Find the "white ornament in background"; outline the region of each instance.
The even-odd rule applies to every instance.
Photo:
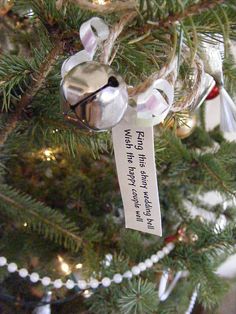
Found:
[[[32,313],[33,314],[51,314],[51,308],[50,304],[44,304],[46,305],[37,306]],[[48,291],[44,296],[40,302],[41,304],[41,302],[50,303],[52,295],[52,292],[50,291]]]
[[[174,278],[168,286],[168,282],[170,274],[170,272],[166,270],[167,271],[163,271],[161,279],[159,283],[158,295],[160,300],[162,302],[167,300],[173,290],[176,286],[178,282],[181,278],[185,277],[189,274],[188,273],[187,271],[178,271],[174,277]]]
[[[191,314],[194,308],[197,298],[198,294],[198,290],[200,286],[198,285],[196,289],[194,291],[191,298],[189,306],[186,312],[184,313],[187,314]]]
[[[220,116],[221,122],[220,120],[220,125],[223,132],[236,132],[236,106],[233,100],[227,92],[224,87],[223,63],[222,58],[224,58],[224,45],[218,39],[224,40],[215,33],[215,37],[219,37],[215,41],[214,38],[209,39],[210,35],[203,37],[204,41],[201,48],[202,55],[202,59],[204,63],[205,71],[213,77],[217,84],[220,88],[220,103],[221,101],[220,109],[221,113]]]
[[[162,302],[166,301],[170,295],[180,279],[188,276],[190,272],[186,271],[178,271],[169,285],[168,287],[168,284],[170,273],[169,271],[163,271],[163,273],[159,284],[159,288],[158,292],[159,300]],[[196,289],[194,291],[191,297],[190,301],[189,306],[185,314],[191,314],[194,308],[197,298],[198,294],[198,290],[200,286],[199,284]]]

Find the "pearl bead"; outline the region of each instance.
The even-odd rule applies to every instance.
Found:
[[[151,260],[153,263],[157,263],[159,260],[158,256],[155,254],[151,256]]]
[[[162,250],[162,252],[165,254],[163,255],[168,255],[170,251],[169,250],[167,247],[164,247]]]
[[[91,279],[89,284],[91,288],[96,289],[99,285],[99,284],[98,280],[94,279]]]
[[[87,285],[86,281],[82,280],[79,280],[78,283],[78,287],[82,290],[86,289]]]
[[[49,277],[46,277],[42,278],[42,283],[44,286],[48,286],[51,282],[51,279]]]
[[[27,277],[28,273],[28,270],[24,268],[23,268],[19,270],[19,276],[23,278]]]
[[[63,283],[61,279],[56,279],[53,284],[56,289],[58,289],[62,287]]]
[[[146,267],[145,263],[142,262],[138,264],[138,268],[139,267],[141,271],[145,271],[147,267]]]
[[[151,259],[146,259],[145,262],[145,264],[147,268],[151,268],[153,265],[153,261],[152,263]]]
[[[5,264],[6,266],[7,260],[5,257],[0,257],[0,267],[4,266]]]
[[[139,267],[138,266],[134,266],[134,268],[133,266],[131,270],[134,275],[139,275],[141,271]]]
[[[36,272],[30,274],[30,278],[31,282],[35,283],[38,282],[39,278],[39,277],[38,273],[34,273]]]
[[[106,287],[110,286],[111,282],[110,278],[106,277],[105,276],[102,280],[102,284],[105,288]]]
[[[167,246],[170,251],[174,249],[175,245],[175,244],[171,242],[166,245],[166,248]]]
[[[123,275],[124,278],[131,279],[133,275],[131,271],[126,271]]]
[[[67,282],[65,284],[68,290],[69,289],[73,289],[75,285],[75,282],[74,281],[69,279],[68,281],[67,279]]]
[[[164,257],[164,253],[162,251],[158,251],[156,255],[157,255],[159,259],[162,259]]]
[[[115,274],[113,278],[113,281],[118,284],[122,282],[123,279],[121,274]]]
[[[14,263],[10,263],[7,268],[10,273],[12,273],[16,271],[17,269],[17,265]]]

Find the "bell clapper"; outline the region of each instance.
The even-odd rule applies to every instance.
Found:
[[[70,105],[70,108],[75,111],[76,107],[84,105],[89,101],[91,101],[95,98],[96,94],[103,90],[104,89],[108,87],[114,87],[114,88],[119,86],[119,83],[117,79],[113,76],[112,76],[108,78],[108,83],[94,92],[89,95],[77,103],[73,105]]]

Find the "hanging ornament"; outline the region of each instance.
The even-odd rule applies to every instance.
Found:
[[[193,311],[197,300],[199,288],[200,288],[200,284],[198,284],[191,297],[188,309],[186,310],[185,314],[191,314]]]
[[[186,229],[188,228],[184,225],[180,227],[179,227],[176,234],[167,236],[164,241],[168,244],[169,243],[181,242],[189,244],[194,244],[197,240],[198,242],[198,235]]]
[[[194,131],[197,125],[197,119],[196,115],[192,115],[189,113],[182,118],[175,130],[175,133],[178,138],[183,139],[184,139],[190,136]]]
[[[81,128],[89,129],[95,131],[101,131],[109,129],[119,123],[127,109],[128,103],[128,96],[127,87],[122,77],[118,74],[109,66],[92,61],[98,46],[109,37],[109,29],[102,19],[94,17],[82,24],[80,30],[80,36],[84,49],[69,58],[63,63],[61,71],[62,76],[61,89],[63,108],[63,113],[66,120]]]
[[[176,136],[181,139],[184,139],[190,136],[194,131],[197,125],[197,115],[195,114],[186,113],[181,116],[181,120],[179,121],[178,122],[177,126],[175,126],[175,119],[174,117],[169,119],[163,123],[163,125],[165,128],[174,129]]]
[[[174,57],[170,64],[162,69],[160,77],[153,81],[152,85],[144,91],[138,94],[136,98],[137,108],[137,116],[139,123],[143,126],[153,126],[161,123],[166,117],[172,108],[174,100],[174,86],[176,81],[177,75],[177,66],[178,58]]]
[[[220,91],[219,87],[216,85],[215,85],[210,92],[206,98],[206,100],[210,100],[215,98],[219,95]]]
[[[217,86],[219,86],[220,102],[221,119],[220,124],[222,132],[236,132],[236,106],[234,102],[230,96],[227,92],[224,87],[223,66],[222,58],[222,54],[224,54],[224,50],[222,53],[222,46],[224,45],[219,45],[217,41],[211,43],[204,41],[202,49],[202,56],[206,72],[212,76],[216,82]]]
[[[51,314],[51,309],[50,302],[52,297],[52,293],[53,292],[50,291],[46,292],[40,303],[42,303],[42,305],[38,305],[34,310],[32,314]],[[43,304],[44,303],[46,304]]]
[[[163,271],[159,284],[158,294],[160,302],[166,301],[176,286],[179,280],[183,277],[187,275],[187,272],[182,271],[178,271],[175,276],[174,276],[172,281],[170,281],[170,270],[166,270],[164,271]],[[170,282],[169,286],[168,284],[169,280]]]
[[[62,81],[61,86],[61,90],[64,98],[63,105],[63,112],[66,120],[71,122],[80,127],[82,126],[95,131],[100,131],[112,128],[113,127],[120,122],[127,108],[128,101],[128,97],[126,85],[122,77],[115,72],[107,65],[102,65],[96,62],[92,61],[80,64],[71,69],[66,75]]]

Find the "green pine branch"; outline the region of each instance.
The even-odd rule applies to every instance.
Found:
[[[155,312],[157,308],[158,304],[158,297],[156,288],[154,284],[147,281],[144,281],[140,279],[138,280],[128,281],[128,287],[122,290],[122,295],[118,301],[120,307],[121,313],[126,314],[130,314],[134,313],[139,314],[150,314]]]
[[[188,17],[195,15],[199,15],[203,12],[212,9],[216,9],[214,8],[225,1],[223,0],[211,0],[191,1],[187,2],[181,1],[169,1],[167,2],[163,1],[141,0],[141,8],[143,8],[147,15],[148,19],[153,19],[156,21],[155,25],[164,28],[169,27],[173,25],[177,22],[181,21]]]
[[[0,197],[1,201],[0,206],[1,211],[2,211],[10,217],[14,218],[14,220],[22,223],[27,222],[28,226],[34,231],[43,236],[43,237],[74,251],[77,251],[79,248],[82,240],[78,234],[78,229],[75,223],[71,222],[67,217],[58,211],[50,208],[44,205],[40,202],[35,201],[29,196],[25,194],[20,193],[11,187],[2,184],[1,187]]]
[[[3,55],[0,59],[0,91],[3,95],[2,109],[6,111],[9,110],[10,105],[12,98],[19,101],[19,96],[15,89],[18,89],[21,95],[24,93],[28,85],[28,80],[29,76],[33,71],[32,67],[30,62],[23,57],[7,55]]]
[[[59,38],[54,44],[54,46],[50,52],[49,52],[44,61],[40,66],[36,73],[33,75],[33,79],[25,92],[17,103],[16,106],[16,110],[8,115],[8,119],[6,127],[0,133],[0,143],[3,144],[11,133],[16,128],[17,124],[21,117],[23,110],[30,104],[34,97],[40,89],[45,80],[45,79],[51,70],[54,63],[58,55],[63,49],[63,45],[64,45],[63,41]]]

